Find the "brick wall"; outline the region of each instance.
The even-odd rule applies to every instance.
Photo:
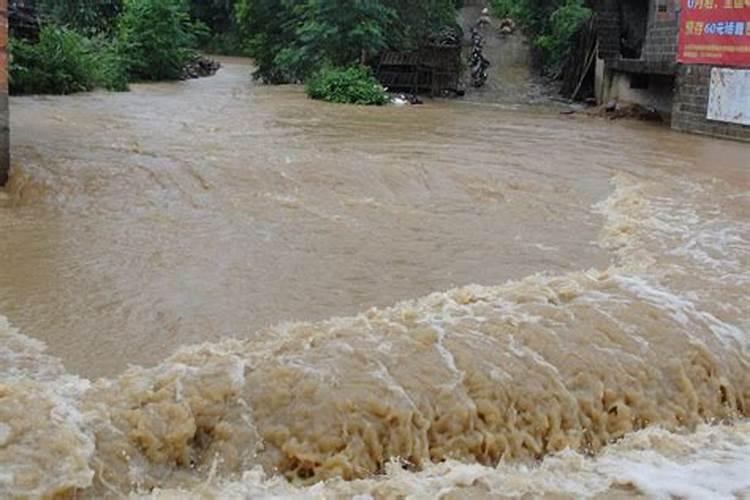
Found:
[[[666,12],[657,12],[657,2],[653,0],[649,1],[648,12],[640,19],[639,8],[630,5],[639,0],[596,0],[594,4],[597,32],[599,39],[599,57],[608,60],[619,59],[621,56],[620,39],[622,28],[620,24],[624,22],[633,24],[632,29],[638,29],[637,22],[646,22],[645,40],[643,44],[640,60],[649,63],[672,63],[676,60],[678,28],[678,8],[679,0],[664,0]]]
[[[672,63],[676,62],[679,27],[679,0],[651,0],[649,4],[648,25],[642,57],[645,61],[665,63]]]
[[[8,54],[7,49],[8,43],[8,17],[7,0],[0,0],[0,186],[4,185],[7,181],[10,161],[9,128],[8,87]]]
[[[619,38],[622,28],[624,6],[634,10],[634,5],[626,5],[619,2],[636,2],[644,0],[594,0],[599,40],[599,57],[605,60],[598,96],[603,103],[615,98],[659,108],[657,104],[664,104],[663,114],[671,116],[671,126],[676,130],[750,142],[750,126],[713,121],[706,118],[709,98],[711,65],[680,65],[676,64],[679,27],[679,0],[649,0],[647,28],[640,59],[623,59],[620,54]],[[648,88],[638,90],[628,89],[628,79],[637,74],[649,75]]]
[[[595,2],[594,8],[596,15],[596,28],[599,41],[599,57],[606,59],[619,57],[620,51],[620,21],[619,8],[616,0],[599,0]]]
[[[643,50],[642,58],[647,61],[665,63],[672,63],[676,60],[678,35],[679,28],[676,18],[672,20],[667,20],[653,19],[649,25]]]
[[[733,139],[737,139],[750,142],[750,126],[713,121],[706,118],[709,95],[711,66],[705,65],[684,65],[679,68],[672,115],[672,128],[682,131]]]

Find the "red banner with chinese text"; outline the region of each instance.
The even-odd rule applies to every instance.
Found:
[[[750,67],[750,0],[681,0],[680,26],[678,56],[678,61],[682,63],[692,63]]]

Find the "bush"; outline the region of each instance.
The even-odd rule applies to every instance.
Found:
[[[546,61],[553,69],[557,69],[569,55],[574,36],[585,23],[590,19],[592,12],[582,4],[582,0],[569,0],[550,16],[549,23],[546,31],[535,39],[535,45],[542,50]]]
[[[25,41],[12,39],[10,45],[11,60],[10,69],[10,93],[15,94],[67,94],[91,90],[98,86],[114,90],[124,90],[128,87],[123,64],[110,48],[101,46],[96,42],[72,30],[45,25],[40,31],[38,43],[34,44]]]
[[[514,11],[517,3],[512,0],[491,0],[490,2],[492,14],[500,18],[514,17]],[[520,20],[516,19],[517,23]]]
[[[388,103],[388,97],[384,89],[373,76],[369,68],[362,66],[353,66],[346,68],[333,68],[327,67],[314,74],[307,83],[306,90],[309,97],[331,102],[364,105],[382,105]]]
[[[194,49],[198,36],[204,31],[207,38],[208,28],[201,22],[192,22],[188,13],[188,3],[184,0],[43,0],[40,4],[46,16],[54,23],[41,28],[38,43],[15,39],[11,39],[10,89],[13,94],[67,94],[101,87],[110,90],[127,90],[129,80],[169,80],[183,77],[185,67],[197,54]]]
[[[129,87],[129,79],[128,66],[116,41],[104,39],[99,39],[94,41],[98,49],[94,52],[95,65],[94,63],[94,76],[95,86],[114,91],[127,91]]]
[[[196,34],[185,3],[181,0],[125,0],[123,13],[118,24],[118,41],[121,53],[127,62],[127,66],[130,77],[137,80],[172,80],[182,78],[185,64],[195,57]]]

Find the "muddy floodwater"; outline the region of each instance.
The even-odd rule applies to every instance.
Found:
[[[215,77],[187,82],[133,86],[132,92],[11,99],[13,170],[10,184],[0,195],[0,496],[76,495],[80,497],[253,498],[266,496],[339,498],[361,495],[377,498],[623,497],[750,498],[750,145],[679,134],[657,125],[560,114],[556,105],[497,104],[479,100],[428,101],[424,106],[367,108],[313,102],[296,86],[268,87],[253,83],[247,63],[229,60]]]

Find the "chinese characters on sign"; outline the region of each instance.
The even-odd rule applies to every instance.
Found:
[[[678,61],[682,63],[701,63],[750,67],[750,0],[682,0],[679,43]]]

